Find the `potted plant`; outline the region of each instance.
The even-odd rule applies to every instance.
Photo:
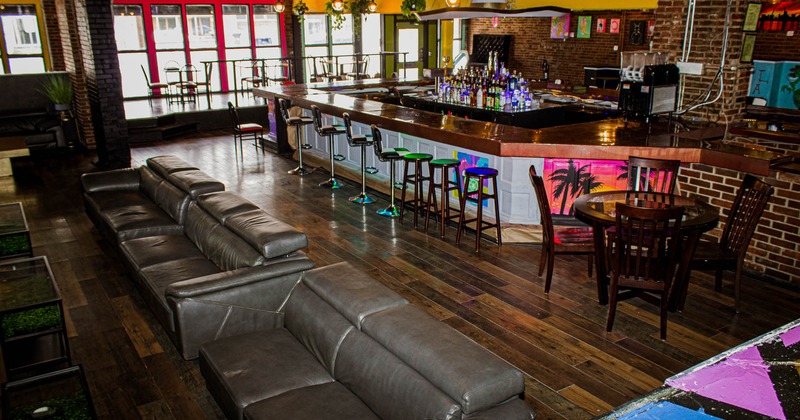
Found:
[[[329,0],[325,5],[325,12],[331,16],[331,28],[337,30],[341,29],[345,21],[344,8],[337,10],[333,7],[333,0]]]
[[[401,11],[404,16],[408,18],[412,16],[416,12],[421,12],[426,10],[426,0],[402,0],[401,7]]]
[[[297,16],[298,22],[302,23],[303,22],[305,13],[308,12],[309,8],[303,0],[299,0],[298,2],[294,4],[293,9],[292,7],[293,14]]]
[[[53,102],[55,111],[60,112],[68,110],[71,108],[71,102],[73,94],[73,90],[71,81],[67,75],[55,75],[45,79],[40,90],[43,95]]]

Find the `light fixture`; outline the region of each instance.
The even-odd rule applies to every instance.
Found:
[[[282,13],[285,9],[285,5],[282,0],[277,0],[277,1],[273,6],[274,11],[277,13]]]
[[[333,0],[332,2],[332,6],[333,10],[337,11],[342,11],[344,7],[344,1],[342,0]]]
[[[458,6],[459,2],[459,0],[445,0],[447,7],[454,7]]]
[[[377,3],[373,0],[368,3],[367,8],[370,13],[375,13],[377,10]]]

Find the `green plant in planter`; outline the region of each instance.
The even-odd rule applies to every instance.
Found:
[[[72,99],[73,93],[73,89],[71,81],[67,75],[56,75],[55,76],[47,77],[43,82],[42,87],[39,91],[52,102],[55,106],[56,111],[63,111],[69,109]]]
[[[401,4],[401,10],[402,14],[406,17],[411,17],[414,12],[421,12],[426,10],[426,0],[403,0]]]
[[[352,17],[353,27],[355,35],[360,37],[361,33],[362,20],[361,18],[364,13],[368,13],[368,6],[371,0],[353,0],[347,4],[347,8],[350,13]]]
[[[10,413],[10,420],[25,419],[35,418],[30,414],[35,410],[43,406],[47,406],[54,410],[53,418],[72,420],[87,420],[92,418],[88,400],[84,391],[79,391],[72,394],[56,397],[38,404],[32,405],[26,405],[12,409]]]
[[[24,311],[8,314],[2,318],[2,328],[4,335],[4,339],[21,335],[58,328],[62,324],[60,312],[57,306],[47,306]]]
[[[789,85],[783,85],[781,88],[782,91],[790,92],[793,96],[792,98],[795,105],[800,110],[800,86],[797,85],[800,83],[800,66],[793,66],[787,75],[787,79],[789,80]]]
[[[297,16],[298,22],[303,23],[305,14],[308,12],[309,8],[303,0],[299,0],[299,1],[295,3],[292,9],[293,14]]]
[[[341,29],[345,21],[344,9],[337,11],[333,8],[332,1],[328,1],[325,5],[325,13],[331,16],[331,27],[336,30]]]

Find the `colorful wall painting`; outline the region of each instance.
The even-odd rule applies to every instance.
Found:
[[[488,167],[489,162],[487,158],[473,155],[466,153],[453,150],[453,157],[459,161],[458,173],[462,180],[464,179],[463,174],[466,169],[472,167]],[[471,180],[471,184],[467,186],[467,191],[477,191],[479,186],[476,180]],[[488,194],[488,181],[487,179],[481,187],[485,190],[483,191]],[[453,191],[451,196],[458,198],[458,196],[455,191]],[[468,202],[476,203],[477,200],[473,199],[469,199]],[[483,206],[488,206],[488,201],[484,200]],[[452,180],[455,181],[454,174]]]
[[[748,96],[766,99],[766,106],[791,109],[800,109],[800,61],[772,61],[754,60],[753,72],[751,76]]]
[[[570,14],[566,14],[561,16],[555,16],[551,18],[551,38],[556,39],[564,39],[568,37],[569,33],[570,18]]]
[[[590,38],[591,27],[592,23],[592,16],[579,16],[578,21],[578,25],[577,38]]]
[[[621,23],[619,18],[615,18],[617,19],[611,19],[610,22],[609,32],[614,34],[619,33],[620,29],[620,25]]]
[[[627,165],[626,161],[579,159],[544,159],[543,176],[552,214],[557,215],[571,216],[574,214],[573,203],[576,198],[587,193],[614,190],[624,190],[627,186]]]
[[[800,27],[800,0],[787,0],[789,1],[769,2],[764,2],[761,8],[761,13],[758,22],[758,29],[765,31],[773,31],[777,32],[786,31],[797,31]]]
[[[596,32],[601,33],[605,33],[606,31],[606,19],[604,18],[599,18],[597,21],[597,25]]]

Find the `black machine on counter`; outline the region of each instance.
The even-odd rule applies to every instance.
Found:
[[[649,122],[652,117],[663,114],[671,114],[676,111],[679,79],[679,69],[675,64],[665,64],[667,55],[658,53],[634,53],[627,55],[623,55],[623,64],[621,74],[619,105],[619,110],[626,119]]]

